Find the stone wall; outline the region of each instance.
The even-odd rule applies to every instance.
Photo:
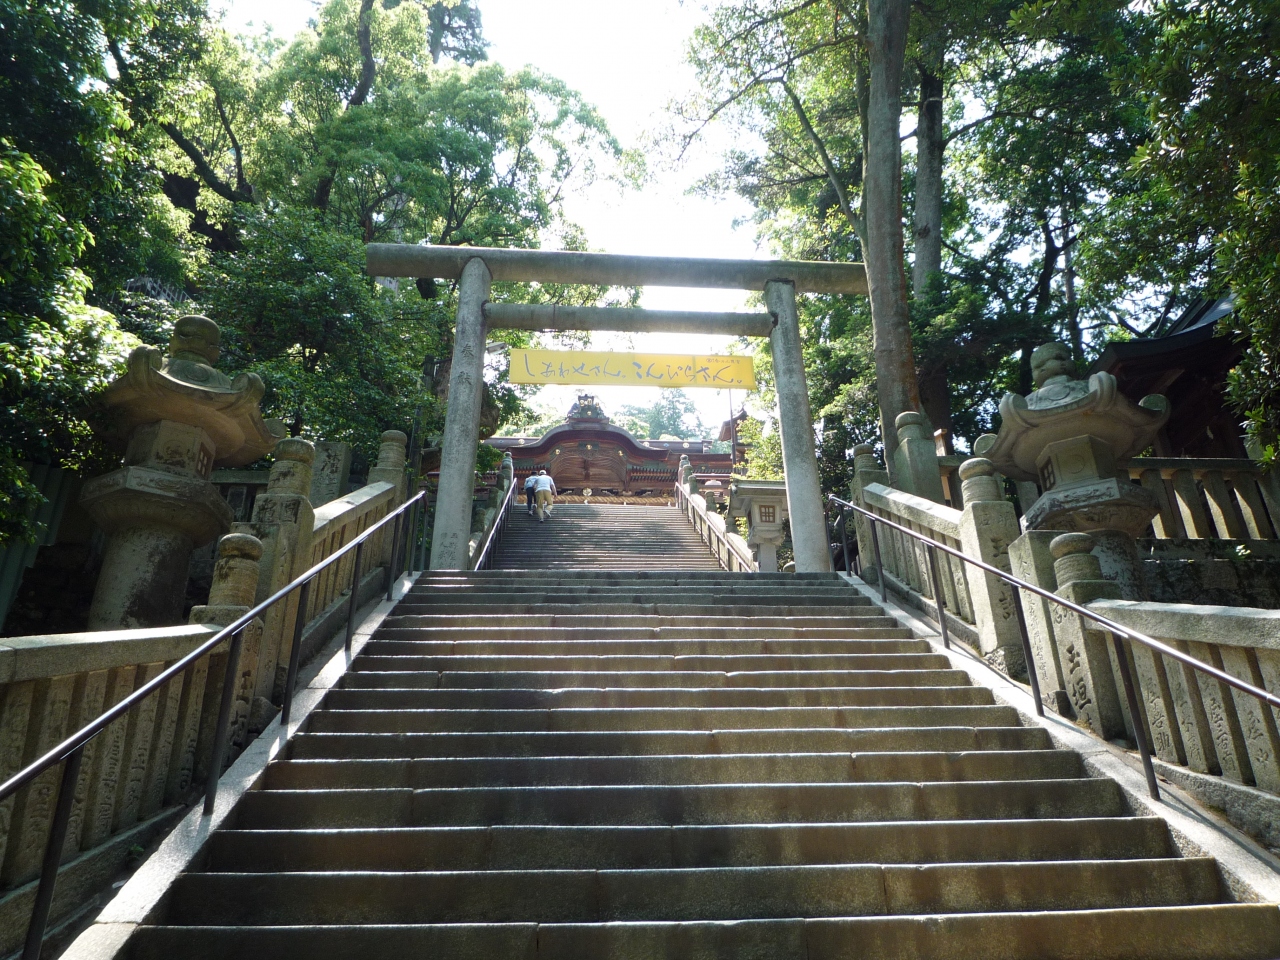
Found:
[[[1280,608],[1280,545],[1273,541],[1237,541],[1180,539],[1139,540],[1145,576],[1152,600],[1157,602],[1268,608]]]

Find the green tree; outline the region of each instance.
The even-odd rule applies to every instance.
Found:
[[[115,373],[130,342],[109,314],[93,305],[107,302],[125,280],[167,260],[166,248],[179,228],[155,203],[159,185],[138,153],[138,143],[103,59],[103,38],[113,33],[133,43],[159,19],[157,4],[127,0],[89,4],[38,4],[1,0],[0,11],[0,187],[0,385],[4,411],[0,429],[0,539],[31,536],[30,509],[38,496],[16,464],[24,459],[72,468],[103,463],[108,454],[88,428],[95,392]]]
[[[1270,462],[1280,456],[1280,57],[1280,3],[1275,0],[1208,0],[1200,3],[1166,0],[1153,6],[1154,44],[1139,73],[1140,84],[1150,92],[1153,133],[1139,164],[1159,177],[1177,206],[1180,220],[1198,223],[1211,235],[1222,282],[1231,288],[1237,308],[1224,322],[1246,345],[1244,358],[1231,376],[1228,394],[1245,421],[1248,432]]]
[[[661,439],[666,438],[683,440],[704,439],[707,431],[698,414],[695,402],[683,389],[661,388],[658,399],[652,404],[643,406],[625,405],[619,411],[618,424],[642,439]]]

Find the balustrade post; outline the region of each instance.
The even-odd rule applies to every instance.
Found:
[[[262,543],[262,555],[253,603],[260,603],[281,589],[310,566],[314,525],[314,510],[308,496],[312,485],[315,452],[312,442],[299,438],[285,438],[277,444],[266,491],[255,499],[251,520],[232,525],[233,532],[253,535]],[[282,678],[278,674],[281,658],[287,655],[287,640],[292,636],[294,620],[299,614],[295,595],[265,611],[263,634],[251,664],[255,677],[254,699],[250,719],[250,729],[255,732],[264,729],[274,711],[273,703]]]
[[[1106,740],[1127,736],[1125,711],[1121,703],[1105,636],[1095,624],[1069,610],[1054,604],[1052,613],[1054,638],[1059,650],[1068,695],[1078,720]],[[1056,536],[1050,544],[1059,596],[1082,606],[1098,599],[1118,599],[1121,592],[1115,583],[1103,579],[1099,559],[1090,552],[1094,546],[1094,538],[1087,534],[1070,533]]]
[[[254,701],[254,675],[263,628],[262,618],[255,618],[232,638],[225,652],[214,651],[209,656],[195,758],[196,776],[216,780],[222,770],[212,765],[211,759],[223,755],[228,747],[245,745],[249,737],[249,720]],[[208,604],[192,608],[189,623],[220,627],[226,626],[248,612],[253,605],[259,580],[262,545],[255,537],[244,533],[231,533],[220,540]],[[269,703],[260,712],[272,712]],[[227,711],[224,724],[223,703]]]
[[[897,416],[895,423],[898,437],[898,446],[894,452],[895,472],[899,488],[914,495],[940,503],[946,503],[942,482],[935,440],[930,436],[923,415],[914,411],[905,411]]]
[[[960,521],[960,538],[964,554],[1006,572],[1010,572],[1009,545],[1020,536],[1021,532],[1015,508],[1003,496],[991,461],[983,458],[973,458],[963,462],[959,468],[964,506]],[[1018,600],[1009,584],[994,575],[970,569],[968,583],[979,639],[980,650],[985,660],[1009,676],[1023,679],[1027,670],[1017,616]]]
[[[853,450],[855,473],[850,485],[850,498],[853,503],[867,510],[869,508],[862,491],[872,483],[889,486],[889,476],[876,459],[872,444],[856,444]],[[860,554],[866,551],[869,545],[876,546],[876,555],[873,562],[866,556],[859,556],[860,575],[865,582],[872,584],[879,582],[881,567],[878,536],[873,540],[873,525],[863,514],[855,513],[856,540]]]

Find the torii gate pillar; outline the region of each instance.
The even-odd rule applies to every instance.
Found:
[[[765,285],[765,304],[776,321],[771,337],[773,365],[779,408],[779,423],[788,506],[796,572],[831,572],[833,568],[828,541],[815,445],[813,421],[807,388],[795,297],[795,284],[788,280],[770,280]]]
[[[483,259],[476,257],[467,261],[459,279],[456,328],[444,433],[441,446],[441,458],[430,564],[431,570],[467,570],[470,566],[470,539],[479,425],[484,384],[483,373],[486,334],[483,307],[490,294],[491,274]]]

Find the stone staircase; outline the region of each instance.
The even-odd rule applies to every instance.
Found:
[[[1020,725],[1018,716],[834,575],[494,571],[476,574],[427,573],[389,617],[278,761],[212,838],[200,869],[180,876],[154,920],[135,934],[128,949],[136,960],[244,956],[334,958],[735,958],[896,960],[1074,958],[1258,960],[1280,956],[1280,913],[1274,906],[1228,903],[1214,860],[1178,856],[1162,819],[1131,816],[1115,782],[1086,777],[1077,754],[1053,749],[1045,731]]]
[[[720,566],[686,518],[675,507],[618,505],[557,504],[546,523],[528,515],[522,498],[506,529],[493,566],[499,569],[692,570],[718,570]]]

